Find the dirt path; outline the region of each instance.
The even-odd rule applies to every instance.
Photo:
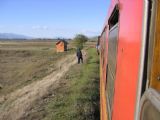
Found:
[[[41,99],[47,94],[50,87],[54,85],[55,81],[59,80],[70,68],[73,65],[77,62],[75,55],[69,55],[65,58],[61,60],[57,63],[57,69],[53,73],[39,81],[33,83],[24,87],[24,88],[18,90],[8,95],[0,97],[0,120],[17,120],[22,117],[25,113],[26,111],[30,110],[31,106],[33,106],[37,100]]]

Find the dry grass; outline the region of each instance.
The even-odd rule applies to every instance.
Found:
[[[30,111],[31,107],[35,105],[37,100],[39,100],[43,99],[44,96],[48,95],[48,90],[49,92],[50,87],[54,85],[55,81],[59,80],[64,74],[65,72],[69,70],[70,67],[74,64],[75,64],[76,60],[74,55],[68,55],[68,56],[58,62],[56,66],[56,71],[42,79],[42,80],[35,82],[32,83],[26,86],[21,89],[19,89],[6,96],[3,97],[3,96],[0,98],[4,98],[2,102],[2,104],[0,108],[0,119],[7,120],[17,120],[24,116],[27,112],[28,111]]]
[[[99,119],[99,113],[98,109],[99,105],[98,76],[98,58],[95,53],[95,49],[90,49],[87,45],[89,55],[87,56],[88,58],[83,65],[73,66],[71,70],[70,67],[76,63],[75,54],[73,54],[73,51],[57,54],[54,49],[55,42],[43,42],[32,41],[28,42],[0,42],[0,119],[5,120],[13,120],[36,119],[54,119],[58,120],[75,119],[79,120],[82,119],[89,119],[87,120]],[[95,43],[87,43],[93,48]],[[67,70],[69,72],[66,74]]]
[[[54,69],[56,61],[61,59],[66,55],[65,53],[57,54],[55,51],[55,42],[35,42],[29,41],[31,42],[0,42],[0,84],[1,88],[0,91],[0,95],[8,94],[9,93],[24,86],[29,84],[34,81],[38,80],[51,73],[55,70]]]
[[[88,52],[87,57],[87,58],[84,63],[84,64],[77,65],[77,64],[72,67],[60,80],[56,82],[56,85],[52,86],[48,92],[50,93],[47,95],[42,99],[32,106],[31,110],[20,119],[23,120],[38,120],[36,119],[43,120],[99,120],[100,115],[99,110],[99,62],[97,54],[95,49],[90,48],[86,51]]]

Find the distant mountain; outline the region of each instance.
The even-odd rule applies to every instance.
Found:
[[[27,36],[18,34],[10,33],[0,33],[0,39],[32,39],[32,37]]]

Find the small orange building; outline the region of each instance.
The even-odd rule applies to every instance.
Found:
[[[58,52],[62,52],[67,51],[67,44],[69,43],[64,40],[59,40],[56,44],[56,51]]]

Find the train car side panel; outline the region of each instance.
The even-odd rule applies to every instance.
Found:
[[[136,101],[136,93],[138,78],[138,74],[140,61],[140,57],[142,30],[142,22],[143,4],[142,0],[127,1],[125,0],[119,0],[119,11],[120,15],[119,20],[119,33],[118,46],[117,63],[117,67],[115,83],[114,103],[113,108],[112,119],[115,120],[133,120],[134,118],[134,113]]]
[[[106,29],[107,31],[106,27],[105,27],[101,36],[100,41],[100,47],[101,45],[100,49],[101,53],[100,51],[100,106],[101,110],[99,111],[101,111],[101,115],[99,116],[101,116],[101,120],[107,120],[108,117],[107,116],[106,102],[105,91],[105,86],[106,80],[104,74],[104,72],[106,72],[105,66],[106,62],[106,58],[105,56],[107,48],[105,43],[106,43],[107,32]]]

